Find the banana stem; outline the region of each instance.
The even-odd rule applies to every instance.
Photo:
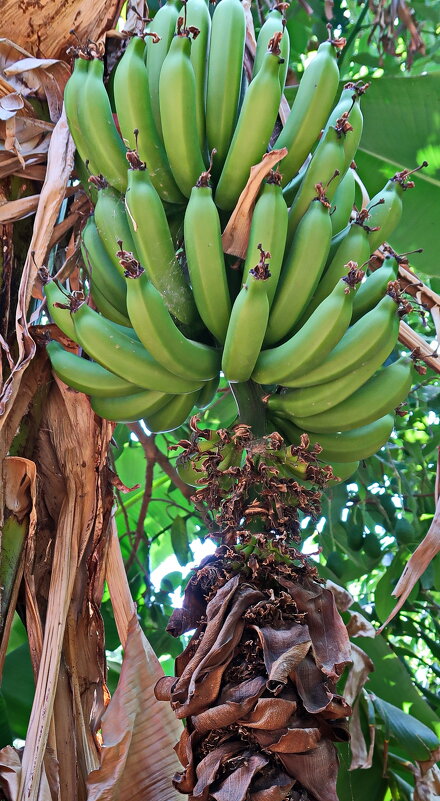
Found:
[[[236,401],[238,409],[240,422],[251,426],[253,434],[255,438],[265,435],[266,421],[265,409],[262,402],[263,392],[260,385],[251,380],[245,382],[230,383],[230,389]]]

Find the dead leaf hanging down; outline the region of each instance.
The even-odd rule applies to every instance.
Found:
[[[92,4],[87,0],[71,0],[67,3],[61,3],[57,0],[47,0],[43,3],[36,4],[31,0],[23,0],[18,13],[15,0],[2,0],[2,27],[16,44],[27,49],[32,55],[44,58],[66,58],[67,49],[78,42],[70,32],[73,28],[81,41],[89,39],[96,41],[102,38],[107,30],[115,27],[124,0],[97,0]]]
[[[118,686],[102,719],[103,748],[100,768],[89,775],[87,801],[159,801],[177,801],[181,796],[171,784],[170,778],[179,765],[172,748],[175,728],[171,715],[163,715],[164,709],[154,698],[153,687],[158,673],[150,666],[148,648],[135,614],[130,622],[122,667]],[[172,726],[167,725],[170,718]]]
[[[348,703],[352,704],[355,700],[368,679],[369,674],[374,671],[374,664],[365,652],[359,647],[352,642],[352,664],[344,690],[345,697]]]
[[[186,649],[176,661],[176,677],[163,677],[155,687],[156,697],[170,701],[177,717],[186,717],[186,725],[176,750],[184,769],[174,779],[175,786],[193,801],[267,801],[299,800],[308,801],[336,801],[337,754],[332,741],[348,739],[347,717],[351,712],[350,706],[336,691],[335,682],[351,658],[345,628],[337,613],[332,594],[308,575],[306,567],[297,568],[290,562],[271,570],[254,560],[251,579],[245,555],[221,545],[214,555],[203,560],[186,587],[183,608],[173,613],[167,630],[175,634],[192,626],[197,627]],[[239,558],[243,560],[243,570],[236,569]]]
[[[31,96],[40,100],[47,100],[51,120],[55,122],[59,119],[62,110],[64,87],[70,75],[69,67],[65,62],[58,59],[37,58],[10,39],[2,38],[0,42],[0,74],[2,81],[7,82],[12,90],[23,98]],[[26,100],[26,111],[31,111],[31,116],[35,116],[32,110],[32,106]]]
[[[8,379],[3,386],[0,396],[0,429],[6,422],[5,410],[8,406],[8,413],[19,389],[22,373],[35,353],[35,344],[30,334],[27,319],[27,312],[38,268],[45,262],[51,237],[66,190],[67,183],[73,167],[74,145],[68,129],[66,117],[63,113],[52,134],[48,157],[48,166],[45,181],[41,192],[34,223],[33,233],[20,283],[16,315],[16,333],[18,345],[18,359]]]
[[[21,765],[20,754],[16,749],[11,746],[7,746],[0,751],[0,786],[4,791],[9,801],[15,801],[18,799],[19,785],[21,773]],[[37,801],[53,801],[53,799],[45,769],[43,769],[42,776],[37,798]],[[50,770],[56,772],[56,760],[52,757],[50,760]]]
[[[437,503],[435,514],[429,529],[426,535],[406,564],[402,574],[392,594],[399,599],[392,611],[381,627],[377,630],[377,634],[380,634],[388,623],[392,620],[402,607],[409,596],[413,588],[432,560],[440,551],[440,499]]]

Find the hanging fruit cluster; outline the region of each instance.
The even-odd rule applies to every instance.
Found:
[[[360,213],[354,209],[354,158],[362,132],[361,97],[367,86],[348,82],[334,107],[339,78],[337,54],[344,40],[324,42],[306,69],[284,129],[277,120],[290,54],[282,4],[270,13],[259,35],[252,77],[244,69],[246,22],[241,0],[220,0],[211,16],[205,0],[188,0],[181,10],[170,0],[159,10],[144,37],[132,37],[115,71],[112,85],[119,133],[103,81],[104,63],[92,45],[80,50],[64,96],[68,120],[81,162],[94,174],[89,180],[94,209],[82,232],[82,252],[93,309],[83,295],[67,298],[64,290],[45,276],[47,305],[54,321],[90,358],[79,357],[52,341],[47,347],[55,373],[69,385],[89,395],[94,412],[113,421],[143,420],[152,433],[175,429],[187,420],[194,408],[206,408],[215,396],[221,371],[230,383],[256,381],[267,395],[267,430],[279,429],[288,442],[296,444],[304,431],[322,446],[322,459],[337,465],[336,475],[346,477],[386,442],[392,429],[394,410],[404,401],[413,380],[414,362],[406,357],[382,367],[396,345],[400,315],[406,310],[395,281],[400,258],[390,250],[382,267],[361,284],[370,255],[388,238],[401,218],[403,193],[414,185],[406,170],[396,174]],[[255,204],[242,272],[223,248],[222,233],[248,181],[251,170],[269,149],[281,151],[278,169],[268,173]]]

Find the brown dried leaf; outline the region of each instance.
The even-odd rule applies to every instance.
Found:
[[[262,754],[253,754],[236,770],[229,776],[225,780],[215,792],[210,791],[212,796],[216,801],[245,801],[248,793],[249,786],[255,774],[266,766],[268,762],[268,758]]]
[[[45,261],[52,232],[58,216],[60,206],[65,196],[66,187],[73,165],[74,145],[69,132],[65,115],[64,113],[53,131],[48,157],[48,165],[46,177],[41,193],[34,224],[33,233],[25,265],[21,277],[16,316],[16,333],[18,344],[18,358],[13,371],[3,387],[0,399],[0,427],[4,426],[7,416],[4,412],[6,407],[10,409],[19,389],[22,373],[35,353],[35,345],[30,335],[26,318],[37,270]]]
[[[312,751],[302,754],[286,754],[280,753],[279,757],[287,773],[298,781],[313,794],[317,801],[339,801],[336,792],[336,783],[338,768],[338,758],[334,745],[327,740],[322,739]]]
[[[262,593],[245,584],[238,585],[238,576],[235,576],[224,585],[209,603],[207,607],[207,625],[201,644],[177,681],[172,693],[172,701],[177,717],[182,718],[202,712],[218,697],[223,674],[233,655],[234,649],[241,637],[244,627],[243,613],[250,606],[263,598]]]
[[[61,496],[63,500],[58,511],[56,535],[54,541],[43,642],[38,631],[39,624],[38,607],[31,619],[31,611],[36,605],[34,590],[34,558],[36,546],[35,537],[28,536],[25,567],[26,607],[29,631],[34,633],[31,648],[34,670],[38,672],[35,693],[23,756],[19,793],[31,801],[37,801],[39,784],[50,726],[58,678],[60,657],[65,630],[65,625],[80,562],[85,548],[89,545],[100,510],[102,472],[112,429],[105,421],[97,422],[87,399],[80,393],[73,393],[59,381],[51,384],[51,390],[45,403],[40,436],[40,454],[45,436],[55,451],[57,459],[55,474],[61,482]]]
[[[17,801],[21,774],[21,766],[20,753],[14,748],[8,745],[0,751],[0,784],[4,790],[9,801]],[[45,765],[42,772],[41,781],[37,797],[37,801],[53,801],[53,797],[51,792]],[[58,767],[56,760],[49,752],[47,755],[47,769],[50,774],[51,783],[56,787]]]
[[[2,27],[17,45],[27,49],[33,55],[45,58],[66,58],[67,49],[71,46],[77,44],[77,39],[69,32],[74,28],[80,40],[85,41],[90,38],[95,41],[101,39],[106,31],[114,27],[118,19],[123,0],[97,0],[92,4],[87,0],[73,0],[65,4],[60,4],[59,0],[49,0],[37,5],[31,0],[23,0],[20,6],[20,13],[17,13],[17,4],[15,0],[2,0]]]
[[[353,714],[350,723],[350,746],[352,757],[349,770],[362,769],[369,769],[372,765],[374,751],[375,735],[376,730],[374,726],[369,726],[370,736],[370,744],[368,750],[366,744],[360,721],[360,699],[358,699],[353,708]]]
[[[141,630],[136,615],[132,616],[129,627],[120,677],[117,688],[102,719],[103,748],[100,768],[90,773],[87,782],[88,790],[87,801],[130,801],[135,798],[144,801],[176,801],[180,796],[172,786],[170,778],[180,766],[173,750],[176,728],[171,711],[159,704],[154,697],[153,688],[158,676],[155,661],[151,662],[151,650]]]
[[[413,588],[432,560],[440,551],[440,500],[437,504],[435,514],[430,527],[426,535],[406,564],[402,574],[392,594],[399,599],[389,616],[382,626],[377,630],[377,634],[380,634],[388,623],[392,620],[401,608],[410,594]]]
[[[296,603],[299,611],[307,613],[306,620],[310,633],[313,651],[317,666],[328,676],[333,679],[339,678],[345,666],[350,662],[351,656],[350,643],[346,628],[337,610],[334,598],[331,592],[315,582],[307,581],[302,584],[296,583],[280,578],[280,583],[288,589]]]
[[[263,648],[264,659],[268,677],[267,685],[269,689],[276,692],[286,683],[289,676],[306,656],[312,644],[308,626],[295,623],[288,628],[284,629],[274,629],[270,627],[253,627],[257,632]]]
[[[374,665],[372,661],[364,651],[352,642],[352,665],[344,689],[344,697],[349,704],[353,703],[368,679],[369,674],[375,670]]]
[[[253,708],[260,695],[264,692],[266,683],[264,677],[259,676],[247,680],[236,686],[226,686],[219,698],[218,704],[193,717],[191,721],[198,732],[203,733],[219,728],[224,728],[246,717],[246,726],[253,726],[254,714],[247,715]],[[156,687],[156,696],[158,696]]]
[[[259,164],[252,166],[250,170],[250,177],[237,202],[236,206],[222,235],[223,248],[224,252],[244,259],[246,255],[253,209],[263,180],[274,166],[287,154],[287,148],[282,148],[265,154]]]
[[[0,98],[0,120],[6,120],[14,116],[24,108],[24,101],[21,95],[16,92],[10,92],[10,93]]]
[[[350,619],[347,624],[347,631],[350,638],[355,637],[361,637],[359,636],[374,638],[376,635],[376,630],[372,624],[359,612],[352,612],[350,615]]]
[[[328,579],[326,582],[326,588],[330,590],[334,596],[337,608],[339,611],[343,612],[348,610],[350,606],[354,603],[354,599],[350,592],[349,592],[344,588],[339,585]]]

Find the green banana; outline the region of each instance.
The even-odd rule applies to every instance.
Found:
[[[281,96],[281,89],[279,80],[280,61],[279,57],[280,49],[276,36],[271,42],[271,49],[267,51],[260,69],[246,92],[234,133],[215,193],[215,202],[220,209],[229,210],[234,207],[249,178],[251,167],[259,162],[266,151],[277,118]]]
[[[304,323],[332,291],[341,278],[347,271],[346,266],[349,261],[362,265],[369,260],[370,251],[369,228],[363,224],[362,212],[349,228],[347,234],[342,239],[329,265],[325,270],[313,296],[306,308],[303,316],[299,322],[299,326]]]
[[[48,273],[42,273],[43,288],[43,292],[46,298],[47,308],[53,321],[64,334],[72,340],[76,342],[76,334],[70,312],[70,295],[59,287],[56,281],[50,279]]]
[[[381,267],[373,272],[360,287],[353,304],[353,310],[352,323],[357,321],[373,309],[374,309],[386,292],[389,282],[394,282],[397,278],[399,267],[399,262],[395,255],[387,254]]]
[[[101,398],[111,398],[119,396],[129,396],[140,392],[140,388],[109,371],[97,363],[87,360],[66,350],[54,340],[47,344],[46,349],[50,359],[53,370],[60,379],[75,390]]]
[[[183,29],[172,41],[161,70],[159,87],[160,110],[165,148],[174,178],[180,190],[186,197],[190,196],[192,188],[205,167],[199,141],[196,113],[196,85],[194,71],[190,58],[191,50],[191,41],[187,30]]]
[[[95,208],[94,218],[97,229],[102,242],[117,272],[123,277],[123,270],[116,254],[120,248],[118,242],[122,241],[125,249],[137,253],[131,233],[123,196],[113,188],[105,185],[99,178],[93,182],[99,187],[98,198]]]
[[[198,28],[199,33],[192,43],[191,48],[191,61],[194,71],[196,87],[196,117],[200,148],[203,153],[205,146],[206,134],[205,107],[207,76],[207,59],[209,44],[211,24],[211,19],[206,0],[187,0],[186,5],[186,26]]]
[[[127,183],[127,174],[126,149],[115,125],[109,99],[103,83],[104,63],[99,59],[94,59],[90,61],[86,77],[81,88],[78,106],[78,121],[87,146],[87,151],[83,155],[92,162],[96,168],[97,172],[103,175],[111,186],[124,193]]]
[[[148,75],[144,60],[145,43],[142,38],[135,36],[130,41],[125,52],[117,66],[114,78],[114,96],[119,125],[124,139],[130,149],[136,149],[142,161],[146,163],[151,182],[162,199],[170,203],[181,203],[184,199],[173,178],[162,141],[156,127],[150,99]]]
[[[184,239],[187,264],[195,303],[201,319],[207,328],[219,342],[223,343],[225,339],[231,311],[231,303],[222,245],[220,221],[217,209],[212,197],[212,191],[209,185],[209,172],[203,172],[193,189],[186,209],[184,221]]]
[[[348,115],[347,118],[352,128],[350,135],[344,138],[345,163],[344,162],[343,173],[345,174],[354,158],[359,145],[362,134],[363,126],[363,117],[360,105],[360,98],[368,88],[369,84],[364,84],[360,81],[356,83],[348,82],[343,89],[339,101],[331,113],[324,129],[324,135],[331,125],[336,125],[337,121],[344,115]]]
[[[124,279],[116,269],[105,248],[98,232],[93,215],[87,221],[82,233],[81,244],[81,250],[85,267],[92,283],[92,288],[96,287],[103,296],[108,299],[115,308],[123,315],[127,316],[126,297],[126,287]]]
[[[349,223],[354,204],[356,183],[354,169],[349,168],[336,190],[333,200],[333,207],[331,215],[332,229],[332,235],[336,235],[346,227]]]
[[[120,312],[107,298],[101,291],[97,285],[92,282],[90,288],[90,293],[97,309],[102,315],[113,322],[126,327],[130,327],[130,321],[127,315]]]
[[[261,258],[259,264],[249,271],[246,282],[235,300],[232,310],[223,351],[222,364],[222,370],[227,380],[231,382],[243,382],[249,379],[255,366],[262,344],[269,314],[269,303],[265,286],[265,282],[270,275],[266,261],[268,254],[261,249]]]
[[[142,162],[132,160],[132,167],[129,171],[126,198],[128,217],[134,243],[134,248],[152,283],[161,294],[168,309],[181,323],[190,324],[197,318],[197,312],[190,288],[186,282],[181,268],[177,259],[164,208],[160,199],[150,180]],[[124,251],[132,251],[122,239]]]
[[[108,420],[127,423],[136,421],[150,414],[152,415],[158,411],[165,405],[172,400],[174,396],[166,393],[153,390],[145,390],[129,396],[124,393],[122,396],[105,398],[96,396],[91,397],[91,405],[96,414]]]
[[[345,332],[351,319],[353,299],[353,288],[363,275],[356,270],[352,270],[347,277],[339,282],[331,294],[321,305],[302,328],[285,343],[274,348],[262,351],[258,357],[252,376],[253,380],[262,385],[281,384],[297,376],[305,374],[319,364],[339,341]],[[282,396],[273,396],[268,403],[269,409],[276,408]]]
[[[332,381],[353,371],[375,356],[382,343],[389,343],[389,353],[393,348],[398,338],[399,321],[397,301],[391,296],[386,294],[379,303],[362,317],[355,324],[350,326],[339,342],[321,363],[316,368],[297,378],[291,380],[288,386],[297,387],[312,387]],[[353,308],[358,295],[364,285],[360,286],[353,300]]]
[[[270,313],[264,344],[271,345],[281,341],[292,329],[306,307],[315,290],[324,268],[329,249],[332,230],[329,212],[331,207],[322,191],[318,191],[318,195],[310,205],[299,225],[291,246],[286,252],[277,289]]]
[[[300,428],[306,426],[308,431],[319,433],[334,433],[340,431],[346,431],[366,425],[392,412],[399,404],[403,402],[410,390],[413,378],[413,364],[411,359],[407,357],[402,357],[391,365],[383,368],[365,384],[348,398],[325,412],[304,418],[296,417],[291,420]]]
[[[149,413],[143,415],[144,422],[148,429],[153,433],[160,433],[174,430],[184,424],[197,401],[199,392],[194,392],[183,395],[177,395],[156,411]]]
[[[407,179],[410,175],[426,166],[428,162],[424,161],[421,165],[413,170],[404,170],[396,174],[388,181],[383,189],[372,198],[367,207],[369,214],[369,224],[374,227],[378,226],[378,230],[373,232],[370,238],[371,254],[375,251],[377,247],[387,240],[399,223],[402,215],[403,205],[402,199],[405,191],[414,187],[414,182]]]
[[[346,130],[347,122],[341,118],[335,128],[331,126],[323,136],[316,149],[306,171],[302,182],[289,211],[287,238],[287,246],[290,247],[294,235],[300,221],[306,212],[316,192],[315,188],[318,183],[324,186],[327,198],[331,201],[344,172],[345,156],[345,137],[351,135],[351,129]]]
[[[394,414],[388,414],[367,425],[348,431],[330,434],[324,433],[317,435],[309,433],[311,446],[317,443],[323,448],[320,454],[321,459],[337,462],[347,462],[366,459],[376,453],[390,438],[394,425]],[[302,433],[308,433],[298,428],[290,421],[284,418],[273,416],[273,422],[280,428],[280,432],[292,444],[300,444]]]
[[[202,411],[208,408],[214,399],[217,393],[219,385],[220,376],[218,375],[211,380],[204,383],[199,393],[196,404],[197,408]]]
[[[290,39],[288,30],[286,26],[286,21],[281,11],[275,8],[274,10],[270,11],[258,35],[256,51],[252,74],[252,78],[255,77],[262,65],[270,41],[276,33],[282,32],[283,36],[280,43],[281,55],[283,62],[280,68],[279,77],[281,91],[283,91],[289,65],[290,47]]]
[[[381,366],[391,353],[397,341],[398,326],[397,324],[394,338],[390,342],[383,340],[372,357],[368,359],[362,359],[361,363],[349,372],[325,383],[319,384],[319,389],[315,386],[291,389],[280,395],[275,397],[279,410],[284,403],[283,408],[288,409],[290,416],[304,418],[318,414],[332,408],[354,394],[354,392],[365,384]],[[287,387],[290,382],[284,382]],[[274,403],[274,408],[278,407]]]
[[[284,255],[288,210],[282,194],[280,183],[281,175],[277,172],[272,170],[263,186],[253,212],[243,274],[247,275],[250,269],[258,262],[259,254],[258,244],[262,244],[270,254],[269,262],[270,270],[270,276],[265,283],[266,290],[270,306],[272,305],[280,274]]]
[[[93,154],[90,150],[88,139],[79,121],[79,114],[78,110],[83,87],[87,76],[90,60],[83,58],[76,58],[73,71],[65,87],[64,94],[64,102],[69,129],[75,143],[76,148],[83,163],[88,160],[89,164],[89,168],[93,173],[97,171],[92,158]]]
[[[315,57],[306,68],[303,75],[293,104],[285,125],[274,145],[276,149],[284,147],[288,148],[288,154],[283,161],[283,186],[287,185],[304,162],[326,121],[329,115],[338,86],[339,76],[334,43],[328,41],[321,44]],[[315,179],[315,183],[327,180],[324,175],[320,175]]]
[[[149,91],[152,111],[157,131],[162,137],[162,128],[160,108],[159,91],[160,73],[171,44],[179,14],[175,0],[167,0],[157,12],[150,26],[150,31],[156,33],[159,40],[154,41],[153,37],[148,37],[145,56],[148,76]]]
[[[216,5],[212,20],[210,49],[209,54],[206,105],[206,128],[209,151],[216,150],[214,165],[214,174],[218,176],[226,158],[236,122],[242,77],[246,30],[245,12],[240,0],[222,0]]]
[[[145,389],[153,389],[161,392],[174,393],[183,393],[192,392],[200,387],[200,382],[185,380],[174,375],[158,364],[139,341],[128,334],[123,333],[120,327],[95,312],[83,303],[72,312],[75,334],[75,339],[90,357],[107,369]]]
[[[218,351],[209,346],[187,339],[175,325],[160,293],[148,279],[145,272],[138,262],[127,263],[125,274],[127,281],[127,306],[131,322],[142,343],[156,360],[170,372],[183,378],[205,381],[217,377],[220,367],[220,356]]]

